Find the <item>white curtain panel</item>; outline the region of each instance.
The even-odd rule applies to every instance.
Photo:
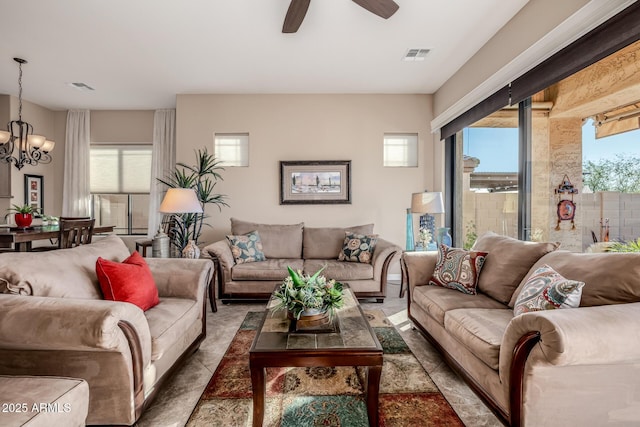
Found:
[[[89,171],[90,149],[90,110],[69,110],[67,116],[65,147],[65,156],[64,171],[62,216],[69,216],[73,217],[90,215],[90,176]]]
[[[172,109],[166,109],[164,110],[156,110],[154,116],[153,146],[152,159],[152,176],[149,203],[148,237],[151,238],[156,234],[162,219],[162,215],[158,210],[167,187],[157,181],[158,178],[166,178],[175,166],[176,136],[176,111]]]

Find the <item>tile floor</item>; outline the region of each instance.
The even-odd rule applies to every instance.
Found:
[[[226,305],[218,303],[218,313],[207,312],[207,336],[196,353],[191,356],[186,363],[165,385],[155,400],[152,406],[147,409],[137,424],[140,427],[181,427],[185,425],[201,394],[211,377],[234,335],[248,311],[261,311],[265,304],[234,304]],[[401,334],[407,343],[467,427],[502,426],[500,422],[455,373],[450,370],[433,347],[428,343],[418,331],[413,329],[407,318],[406,299],[398,298],[399,285],[390,284],[388,290],[388,296],[383,304],[372,302],[361,302],[362,308],[382,309]]]

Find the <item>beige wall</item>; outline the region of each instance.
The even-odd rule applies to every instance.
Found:
[[[519,55],[532,46],[582,7],[589,3],[589,0],[531,0],[502,28],[456,73],[442,85],[434,95],[434,116],[438,115],[512,61]]]
[[[177,95],[177,161],[193,163],[193,150],[205,147],[213,151],[213,133],[250,132],[250,167],[229,167],[223,173],[224,180],[218,184],[217,191],[228,195],[230,207],[219,212],[215,207],[207,210],[213,228],[203,231],[204,242],[217,241],[230,231],[229,217],[267,223],[294,223],[304,221],[307,226],[346,226],[373,222],[381,237],[404,246],[406,209],[410,204],[411,194],[433,186],[433,143],[428,123],[432,119],[431,96],[427,95]],[[352,160],[352,203],[348,205],[279,205],[279,164],[280,160]],[[386,168],[382,166],[384,132],[418,132],[420,159],[418,168]]]
[[[153,140],[153,132],[154,110],[93,110],[91,113],[91,143],[151,143]]]

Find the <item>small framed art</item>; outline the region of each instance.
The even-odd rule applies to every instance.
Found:
[[[25,180],[24,185],[25,199],[25,203],[31,206],[36,212],[34,216],[38,217],[43,215],[44,202],[43,179],[43,175],[35,175],[25,174],[24,176]]]

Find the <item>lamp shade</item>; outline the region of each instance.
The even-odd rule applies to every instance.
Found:
[[[424,213],[437,214],[445,212],[443,200],[441,192],[425,192],[421,193],[412,193],[411,213]]]
[[[202,213],[203,210],[201,205],[194,190],[189,188],[170,188],[165,195],[159,209],[160,213]]]

